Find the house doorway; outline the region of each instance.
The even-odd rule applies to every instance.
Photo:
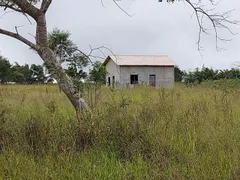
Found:
[[[112,76],[112,88],[116,87],[115,86],[115,76]]]
[[[149,85],[153,86],[154,88],[156,85],[156,75],[155,74],[151,74],[150,76],[149,74]]]
[[[110,88],[111,84],[111,79],[112,78],[108,77],[108,85]]]

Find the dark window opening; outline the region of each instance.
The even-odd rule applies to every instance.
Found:
[[[130,84],[138,84],[138,75],[130,75]]]

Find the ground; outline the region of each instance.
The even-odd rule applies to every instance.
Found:
[[[187,86],[177,84],[173,90],[156,89],[147,87],[141,87],[133,89],[126,89],[112,90],[91,85],[85,88],[85,96],[93,110],[94,114],[92,118],[86,113],[81,121],[77,121],[72,106],[57,86],[22,86],[16,85],[0,86],[0,179],[115,179],[219,179],[240,179],[240,173],[240,115],[240,93],[238,89],[220,82],[212,86],[208,85],[185,87]]]

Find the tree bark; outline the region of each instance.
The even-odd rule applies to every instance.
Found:
[[[47,32],[47,27],[45,14],[43,12],[38,16],[37,20],[36,35],[36,44],[41,47],[48,47]]]
[[[40,10],[26,0],[12,0],[12,2],[16,4],[20,9],[20,11],[29,15],[34,19],[37,20],[38,17],[40,12],[41,12]]]

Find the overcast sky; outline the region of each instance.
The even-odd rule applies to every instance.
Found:
[[[203,65],[217,69],[232,68],[233,64],[240,61],[240,35],[231,36],[227,31],[220,31],[221,37],[227,38],[231,38],[232,42],[222,43],[218,44],[227,50],[217,53],[215,46],[215,41],[213,32],[211,30],[211,35],[202,37],[202,45],[204,49],[202,58],[197,50],[198,26],[195,16],[191,16],[193,12],[190,6],[184,2],[169,3],[163,2],[158,4],[158,0],[123,0],[119,4],[130,14],[134,14],[131,18],[123,12],[110,0],[103,0],[105,8],[103,7],[100,0],[54,0],[47,14],[48,29],[50,32],[53,28],[57,27],[63,30],[67,30],[71,32],[71,38],[84,52],[88,53],[90,44],[93,47],[104,45],[112,50],[116,54],[168,55],[182,69],[189,70]],[[20,64],[29,63],[43,64],[38,55],[32,51],[26,46],[16,40],[0,35],[0,53],[9,59],[11,63],[16,62]],[[33,41],[33,37],[29,33],[34,35],[34,25],[31,25],[25,18],[18,14],[12,13],[8,13],[0,19],[0,28],[3,28],[14,31],[14,28],[17,24],[20,33],[29,39]],[[222,0],[218,7],[219,12],[235,9],[231,18],[236,20],[240,20],[240,0]],[[236,33],[240,33],[240,27],[236,26],[231,29]],[[210,23],[205,21],[206,28],[211,28]]]

